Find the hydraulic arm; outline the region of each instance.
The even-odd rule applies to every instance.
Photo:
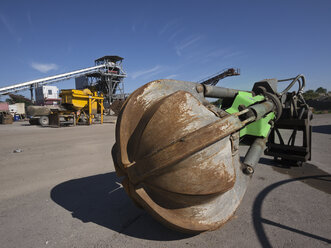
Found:
[[[117,174],[123,178],[123,186],[130,197],[159,221],[172,228],[186,232],[201,232],[218,228],[229,220],[239,205],[256,166],[263,152],[274,157],[293,162],[310,160],[311,129],[310,125],[311,113],[301,94],[305,84],[304,76],[300,75],[291,79],[291,83],[281,93],[277,92],[277,84],[283,80],[270,79],[255,83],[252,91],[244,91],[190,82],[170,80],[159,80],[150,82],[133,92],[124,104],[118,117],[116,129],[116,142],[112,150],[113,158]],[[242,161],[239,155],[239,142],[245,140],[250,146]],[[289,141],[285,142],[280,130],[284,128],[292,130]],[[298,131],[303,131],[303,145],[298,147],[295,141]],[[221,105],[217,106],[210,103],[207,98],[221,98]],[[298,91],[288,92],[296,82],[300,86]]]

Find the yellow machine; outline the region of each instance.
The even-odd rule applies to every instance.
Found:
[[[82,114],[86,117],[88,117],[88,124],[91,124],[95,114],[100,113],[101,115],[101,125],[103,122],[103,110],[104,112],[103,101],[104,99],[102,94],[98,96],[97,92],[93,92],[89,89],[79,90],[72,89],[68,90],[61,90],[60,96],[62,100],[61,104],[67,109],[76,111],[77,114],[76,119],[76,124]]]
[[[49,116],[49,125],[57,126],[64,125],[69,125],[71,124],[76,125],[83,116],[87,119],[87,124],[90,126],[95,118],[96,114],[100,114],[100,124],[104,123],[103,122],[103,114],[104,110],[103,103],[104,98],[102,94],[98,95],[97,92],[93,92],[88,89],[81,90],[70,89],[66,90],[61,90],[60,96],[62,100],[61,103],[62,109],[52,109]]]

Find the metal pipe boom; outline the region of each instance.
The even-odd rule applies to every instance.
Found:
[[[30,81],[25,82],[4,87],[0,88],[0,95],[4,95],[13,92],[29,89],[37,85],[44,85],[69,79],[73,78],[78,77],[87,73],[90,73],[98,70],[104,68],[104,69],[108,68],[112,68],[116,67],[116,64],[112,62],[107,63],[90,67],[65,73],[47,77]],[[119,77],[125,77],[126,75],[113,74]]]

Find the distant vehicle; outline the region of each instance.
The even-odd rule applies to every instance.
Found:
[[[103,103],[103,95],[98,96],[97,92],[93,92],[88,89],[80,90],[71,89],[67,90],[61,90],[60,97],[61,105],[28,106],[27,113],[31,116],[29,120],[30,124],[39,124],[42,126],[46,126],[50,125],[52,126],[75,125],[79,122],[86,124],[92,124],[93,122],[100,121],[101,125],[103,122],[103,114],[104,110]]]

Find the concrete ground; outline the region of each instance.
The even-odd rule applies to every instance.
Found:
[[[178,233],[167,229],[153,219],[144,211],[136,207],[127,196],[114,172],[110,151],[114,141],[115,125],[113,121],[100,125],[59,128],[44,128],[37,126],[31,126],[25,122],[18,122],[11,125],[0,125],[0,247],[34,247],[210,247],[330,247],[331,241],[331,131],[331,115],[316,115],[314,120],[312,161],[299,168],[281,168],[266,156],[261,159],[245,196],[234,218],[221,229],[193,236]],[[23,149],[21,153],[12,153],[16,149]]]

